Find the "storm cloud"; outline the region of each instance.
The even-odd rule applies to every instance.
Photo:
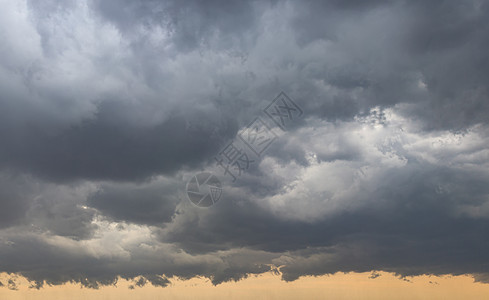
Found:
[[[74,281],[91,288],[116,283],[119,277],[133,280],[133,288],[149,284],[166,287],[174,276],[186,279],[204,275],[215,284],[269,271],[279,265],[283,280],[294,280],[302,276],[344,272],[387,271],[403,276],[426,274],[469,274],[479,281],[488,282],[489,236],[489,55],[489,4],[484,1],[301,1],[139,1],[135,0],[113,1],[0,1],[0,271],[27,277],[35,288]],[[214,156],[257,116],[267,121],[278,138],[234,183],[214,161]],[[222,200],[206,210],[192,205],[184,189],[191,176],[207,169],[223,180]],[[282,90],[304,111],[302,116],[282,131],[262,112]],[[15,278],[0,285],[16,289]]]

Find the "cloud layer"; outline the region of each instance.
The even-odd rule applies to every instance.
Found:
[[[149,283],[165,287],[172,276],[187,278],[206,276],[215,284],[269,271],[271,265],[280,266],[284,280],[336,272],[382,270],[404,275],[431,274],[473,274],[477,280],[487,281],[489,206],[489,113],[487,84],[489,77],[489,5],[483,1],[310,1],[210,1],[32,1],[0,1],[0,221],[0,272],[23,275],[33,282],[33,287],[74,281],[90,287],[115,283],[118,277],[134,279],[134,287]],[[230,182],[212,158],[257,116],[267,119],[262,110],[283,90],[305,111],[302,118],[293,121],[285,132],[275,127],[278,138],[235,182]],[[205,169],[223,178],[222,200],[209,209],[198,209],[185,198],[185,183],[192,175]],[[15,283],[2,283],[15,289]]]

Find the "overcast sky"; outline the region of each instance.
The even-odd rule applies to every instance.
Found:
[[[433,274],[473,274],[476,280],[489,282],[489,3],[481,0],[385,1],[299,1],[95,0],[71,1],[0,0],[0,272],[17,273],[31,280],[36,287],[73,281],[91,287],[113,283],[118,278],[141,278],[158,286],[167,286],[169,277],[206,276],[215,284],[269,271],[270,265],[281,266],[282,278],[288,281],[307,275],[378,270],[404,275]],[[276,141],[233,183],[212,159],[256,117],[267,118],[262,110],[283,90],[304,112],[283,130],[275,126]],[[216,205],[199,209],[188,200],[184,189],[191,176],[207,169],[222,178],[222,197]]]

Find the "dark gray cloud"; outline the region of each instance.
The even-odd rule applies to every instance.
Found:
[[[98,210],[104,215],[119,221],[123,221],[153,225],[160,225],[166,222],[171,222],[171,217],[175,214],[177,204],[182,200],[178,196],[178,190],[183,188],[180,180],[172,180],[167,182],[156,181],[151,183],[134,185],[124,184],[105,184],[95,193],[88,198],[87,205]]]
[[[2,179],[0,185],[0,196],[2,200],[2,208],[0,211],[0,225],[2,228],[7,227],[19,222],[25,214],[26,210],[28,209],[30,200],[29,193],[26,189],[25,181],[19,180],[15,180],[15,174],[14,176],[2,174]],[[26,198],[26,194],[29,195]]]
[[[219,34],[219,46],[226,48],[234,46],[234,43],[245,35],[256,36],[256,24],[260,17],[259,6],[270,7],[273,1],[265,1],[261,3],[257,1],[230,1],[216,0],[203,2],[194,0],[176,1],[126,1],[122,3],[118,1],[97,1],[91,1],[94,11],[98,12],[103,19],[113,23],[125,34],[134,35],[134,29],[140,26],[148,27],[159,26],[169,31],[169,35],[177,51],[182,52],[190,51],[202,46],[206,46],[215,34]]]
[[[131,128],[125,125],[119,120],[112,123],[110,119],[118,105],[107,104],[100,108],[94,121],[89,120],[71,128],[56,136],[38,135],[27,141],[8,143],[3,149],[9,159],[4,161],[5,166],[19,167],[26,171],[55,180],[65,180],[82,178],[93,179],[138,179],[164,172],[171,172],[177,170],[185,165],[195,166],[212,153],[218,150],[219,142],[218,135],[214,138],[210,137],[214,128],[201,127],[193,131],[187,130],[185,119],[177,116],[170,117],[167,121],[150,128]],[[223,138],[229,134],[223,133]]]
[[[479,174],[468,173],[413,162],[398,170],[390,170],[369,184],[375,184],[367,195],[359,196],[363,201],[357,209],[346,207],[315,222],[311,222],[306,219],[292,220],[265,210],[257,204],[249,203],[249,194],[245,193],[248,199],[228,201],[218,205],[212,210],[196,213],[188,217],[181,215],[176,218],[175,227],[164,233],[162,240],[173,242],[189,253],[200,253],[244,247],[281,254],[285,256],[275,260],[276,264],[286,264],[282,270],[285,279],[291,280],[303,275],[317,275],[342,271],[354,271],[363,272],[375,269],[390,271],[405,275],[434,274],[459,274],[484,272],[487,249],[485,228],[489,225],[486,218],[477,218],[461,213],[461,207],[479,207],[485,203],[489,191],[487,187],[487,175],[482,179]],[[310,205],[311,201],[296,199],[303,205]],[[289,204],[289,209],[293,211],[293,205]],[[329,201],[322,201],[323,206]],[[303,264],[310,259],[310,264]]]
[[[421,1],[365,1],[364,5],[339,8],[329,1],[319,2],[312,1],[312,5],[300,6],[304,12],[293,18],[295,37],[299,43],[309,44],[320,41],[332,43],[321,62],[317,63],[311,74],[313,78],[323,81],[325,85],[337,88],[341,93],[341,103],[347,103],[350,108],[349,116],[376,105],[390,106],[407,103],[406,114],[419,118],[429,129],[462,129],[477,123],[486,123],[488,97],[484,82],[487,82],[487,56],[484,51],[487,46],[488,27],[486,20],[488,13],[487,2],[471,1],[461,4],[455,1],[432,1],[428,3]],[[333,112],[347,112],[339,107],[338,100],[331,98],[325,101],[314,101],[323,107],[320,112],[331,119]],[[353,90],[355,96],[360,96],[358,100],[351,99]]]
[[[284,280],[343,271],[385,270],[405,276],[423,274],[473,274],[476,281],[487,282],[488,182],[488,82],[489,6],[485,1],[305,1],[298,3],[291,1],[49,1],[0,2],[0,39],[0,271],[27,276],[34,288],[73,281],[92,288],[115,283],[119,277],[133,280],[133,287],[168,285],[172,276],[187,278],[206,276],[215,284],[281,268]],[[245,125],[261,114],[262,110],[282,89],[304,109],[304,117],[279,134],[278,140],[234,183],[227,182],[221,169],[213,165],[213,157]],[[193,173],[207,169],[224,179],[222,201],[205,211],[193,206],[185,199],[184,184]],[[14,277],[4,286],[18,288]]]

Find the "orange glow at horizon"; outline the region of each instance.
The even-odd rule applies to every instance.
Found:
[[[144,287],[132,289],[128,288],[131,283],[125,280],[119,280],[117,287],[112,286],[102,287],[97,290],[82,288],[76,284],[66,284],[62,286],[47,286],[39,290],[29,288],[26,279],[18,278],[19,290],[15,292],[4,287],[0,288],[0,299],[16,300],[25,299],[45,300],[70,299],[105,299],[174,299],[278,299],[282,300],[295,299],[411,299],[489,299],[489,284],[475,283],[471,276],[422,276],[410,277],[404,280],[389,273],[379,272],[380,276],[374,279],[368,278],[372,273],[339,273],[327,276],[309,277],[303,277],[293,282],[282,281],[279,276],[268,273],[257,276],[253,276],[237,282],[229,282],[214,286],[206,278],[196,278],[189,280],[171,279],[171,285],[167,287],[154,287],[149,284]],[[7,283],[5,274],[1,276],[3,284]]]

